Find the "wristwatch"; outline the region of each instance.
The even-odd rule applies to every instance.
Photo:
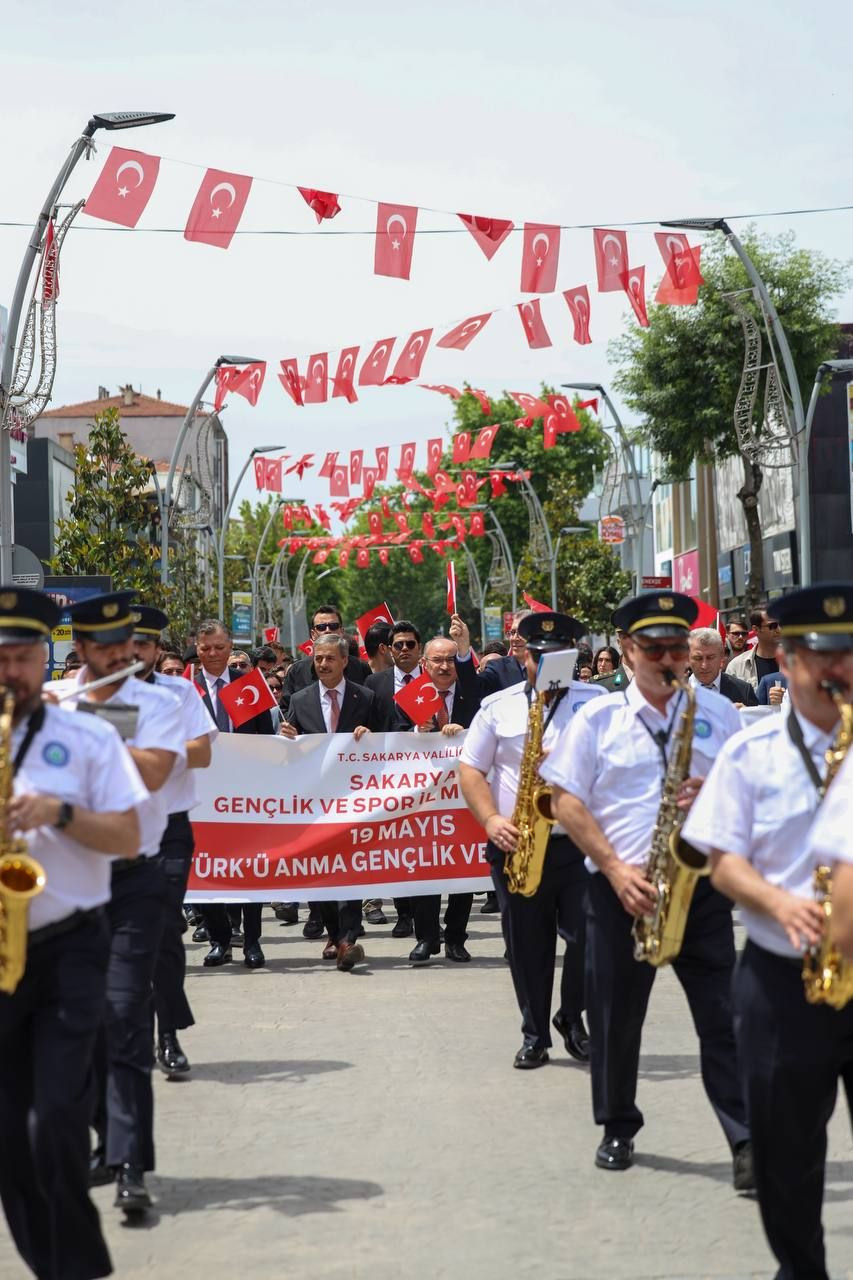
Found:
[[[73,805],[65,800],[61,805],[59,816],[54,825],[54,828],[60,830],[66,827],[72,821],[74,814]]]

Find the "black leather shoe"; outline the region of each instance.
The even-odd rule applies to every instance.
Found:
[[[156,1056],[157,1063],[168,1079],[173,1079],[186,1074],[190,1071],[190,1064],[179,1043],[175,1031],[165,1031],[160,1033]]]
[[[552,1020],[552,1024],[558,1032],[563,1040],[567,1052],[575,1059],[585,1063],[589,1061],[589,1036],[582,1021],[569,1024],[562,1012],[558,1012]]]
[[[472,957],[463,944],[461,943],[445,942],[445,955],[447,959],[459,963],[470,962]]]
[[[373,908],[365,913],[365,920],[372,925],[383,925],[387,924],[387,919],[381,908]]]
[[[634,1145],[632,1140],[620,1137],[605,1136],[597,1149],[595,1157],[595,1163],[597,1167],[607,1170],[619,1171],[628,1169],[633,1163],[633,1155]]]
[[[205,942],[209,941],[209,935],[207,927],[202,923],[197,926],[192,935],[192,942]]]
[[[750,1192],[755,1190],[752,1144],[748,1139],[736,1145],[733,1155],[733,1187],[738,1192]]]
[[[248,945],[244,950],[244,963],[247,968],[252,969],[258,969],[265,966],[265,956],[258,942]]]
[[[485,901],[481,906],[479,910],[479,914],[488,914],[499,913],[500,909],[497,900],[497,893],[493,892],[487,892]]]
[[[410,953],[409,960],[412,964],[424,964],[428,963],[433,955],[439,954],[440,948],[438,944],[431,944],[425,940],[419,941]]]
[[[116,1177],[116,1198],[114,1202],[114,1207],[122,1209],[127,1215],[134,1215],[144,1213],[152,1207],[152,1202],[144,1182],[144,1171],[139,1167],[125,1163],[119,1166]]]
[[[194,927],[203,924],[203,917],[199,911],[192,905],[188,905],[184,907],[184,916],[188,924]]]
[[[105,1162],[105,1151],[103,1146],[99,1145],[91,1152],[89,1166],[89,1186],[96,1186],[107,1185],[115,1180],[115,1170]]]
[[[240,929],[232,929],[231,938],[231,947],[235,946],[239,947],[243,945],[244,939],[244,935]]]
[[[546,1048],[525,1043],[515,1056],[513,1066],[518,1069],[533,1069],[546,1065],[550,1059]]]
[[[272,905],[275,917],[283,924],[296,924],[298,921],[298,903],[280,903]]]
[[[208,953],[204,958],[203,963],[204,967],[217,967],[231,961],[232,955],[230,944],[214,943]]]
[[[399,916],[392,929],[392,937],[397,938],[411,937],[414,932],[414,923],[412,917],[404,916]]]
[[[323,936],[325,929],[322,919],[309,917],[303,927],[302,933],[304,938],[311,940],[316,940]]]

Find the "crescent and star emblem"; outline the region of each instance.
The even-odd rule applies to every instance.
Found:
[[[212,206],[212,215],[215,219],[221,217],[222,209],[214,205],[214,201],[219,192],[225,192],[230,196],[228,207],[230,208],[235,203],[237,194],[235,187],[230,183],[224,182],[218,184],[212,189],[209,199]]]
[[[401,239],[406,237],[408,230],[406,220],[402,215],[394,214],[387,219],[386,224],[386,231],[389,236],[393,234],[391,230],[393,224],[399,224],[401,228]],[[392,240],[392,249],[399,251],[401,240],[396,238]]]
[[[618,238],[612,234],[608,234],[603,237],[601,244],[602,251],[606,253],[608,242],[612,243],[615,247],[615,255],[610,257],[609,262],[612,267],[618,266],[622,257],[622,247]]]
[[[122,163],[116,171],[115,176],[116,183],[120,183],[121,177],[126,170],[130,170],[138,175],[135,187],[139,187],[142,183],[144,179],[144,170],[142,165],[136,160],[129,160]],[[128,194],[129,188],[123,185],[119,185],[118,189],[118,193],[123,199]]]
[[[550,249],[550,240],[548,235],[543,232],[539,232],[534,237],[531,246],[532,253],[536,258],[536,262],[537,266],[541,266]],[[541,240],[544,244],[544,249],[540,257],[537,253],[537,246]]]

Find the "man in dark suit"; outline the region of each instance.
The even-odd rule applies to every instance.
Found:
[[[317,681],[318,677],[313,657],[306,657],[293,663],[285,676],[282,693],[282,706],[286,713],[293,693]],[[336,606],[320,606],[313,614],[310,638],[315,646],[319,638],[324,635],[344,635],[342,617]],[[371,666],[356,656],[350,658],[349,653],[345,671],[345,679],[352,684],[363,685],[371,673]]]
[[[219,691],[234,678],[240,678],[243,673],[231,673],[228,663],[232,648],[231,632],[221,620],[209,619],[200,624],[197,631],[196,646],[199,665],[195,679],[195,684],[214,722],[222,733],[274,734],[272,716],[266,710],[235,728],[219,697]],[[227,909],[223,904],[204,904],[202,914],[212,947],[203,962],[206,967],[217,967],[231,960],[231,923]],[[262,904],[254,902],[243,905],[243,940],[244,962],[247,968],[256,969],[264,965],[265,959],[260,943]]]
[[[420,727],[417,732],[440,732],[447,736],[454,736],[469,726],[480,705],[484,693],[472,662],[468,629],[462,618],[454,614],[451,620],[448,637],[434,637],[424,648],[423,666],[443,702],[432,721]],[[411,964],[423,964],[440,951],[440,893],[413,897],[414,919],[417,942],[409,957]],[[473,900],[472,893],[450,893],[445,918],[445,958],[455,962],[469,962],[471,957],[464,944],[467,938],[467,926]]]
[[[722,668],[724,649],[722,638],[716,628],[698,628],[689,633],[689,662],[692,672],[691,683],[718,693],[736,705],[757,706],[756,694],[748,682],[727,674]]]
[[[505,657],[499,658],[480,667],[477,674],[481,699],[497,691],[522,682],[526,679],[525,663],[526,645],[523,639],[518,633],[518,624],[533,611],[529,610],[520,610],[514,615],[508,637],[510,653]]]
[[[318,678],[315,682],[295,692],[280,730],[282,737],[295,738],[301,734],[332,733],[351,733],[358,742],[367,731],[382,732],[386,726],[385,716],[372,690],[349,681],[344,677],[348,659],[348,642],[345,636],[335,633],[317,636],[313,658]],[[321,914],[330,938],[322,954],[325,959],[336,958],[338,970],[351,971],[356,963],[364,960],[364,951],[358,940],[361,931],[362,913],[361,899],[340,901],[326,901],[315,904]]]

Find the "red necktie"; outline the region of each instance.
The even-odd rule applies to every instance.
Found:
[[[446,693],[439,693],[440,705],[435,714],[435,720],[438,728],[440,729],[449,723],[449,716],[446,701]]]
[[[330,703],[330,732],[334,733],[337,731],[340,715],[340,709],[338,703],[338,689],[328,689],[327,693]]]

